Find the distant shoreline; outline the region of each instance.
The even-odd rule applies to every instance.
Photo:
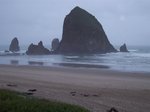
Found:
[[[60,66],[65,67],[63,66],[70,67],[92,68],[103,69],[107,69],[120,71],[131,72],[150,73],[150,49],[149,47],[129,47],[129,49],[130,53],[119,53],[121,52],[115,53],[100,54],[86,55],[43,55],[33,55],[29,56],[24,54],[26,50],[22,50],[14,55],[13,53],[9,53],[2,51],[0,51],[0,64],[4,64],[11,65],[9,64],[16,65],[24,65],[43,66]],[[5,47],[2,49],[6,49]]]

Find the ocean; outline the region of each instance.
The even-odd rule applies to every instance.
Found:
[[[21,51],[18,53],[21,53],[21,55],[11,55],[11,53],[5,53],[5,49],[6,51],[8,48],[8,46],[0,46],[0,64],[5,64],[9,65],[14,64],[19,65],[23,65],[42,66],[59,66],[59,63],[61,66],[61,63],[74,64],[78,64],[91,65],[99,65],[108,66],[109,68],[109,69],[122,71],[133,72],[150,72],[150,47],[142,46],[144,47],[134,46],[128,46],[129,53],[123,53],[119,52],[115,53],[97,54],[87,55],[43,55],[29,56],[25,54],[25,52],[27,48],[26,46],[21,46]],[[115,48],[120,48],[116,46]]]

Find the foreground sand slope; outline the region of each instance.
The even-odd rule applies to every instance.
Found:
[[[0,65],[0,88],[3,88],[15,90],[22,92],[25,92],[29,89],[37,89],[34,95],[39,97],[48,99],[61,101],[69,103],[83,106],[89,109],[93,112],[105,112],[112,107],[116,108],[121,112],[150,112],[150,73],[132,73],[122,72],[107,70],[98,69],[80,68],[68,68],[46,67],[20,66]],[[8,86],[8,84],[13,84],[17,86]]]

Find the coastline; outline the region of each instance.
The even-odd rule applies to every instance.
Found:
[[[9,89],[22,92],[35,88],[38,91],[33,95],[38,97],[43,98],[79,105],[85,107],[93,112],[100,112],[98,111],[105,112],[112,107],[116,108],[121,112],[149,112],[150,108],[150,74],[148,73],[126,72],[110,70],[111,69],[87,68],[79,68],[67,67],[33,66],[8,65],[0,65],[0,88]],[[11,87],[7,84],[13,84],[18,85],[15,87]]]

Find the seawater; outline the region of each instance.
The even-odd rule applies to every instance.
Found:
[[[0,46],[0,64],[10,64],[27,65],[44,66],[57,66],[54,64],[63,63],[84,64],[99,65],[105,65],[110,67],[110,69],[114,70],[129,71],[134,72],[132,71],[139,72],[150,72],[150,47],[129,46],[128,47],[128,48],[130,52],[128,53],[120,53],[122,52],[114,53],[101,54],[85,55],[41,55],[32,56],[24,55],[8,55],[4,52],[7,48],[8,50],[8,46]],[[20,53],[25,53],[27,47],[23,46],[22,45]]]

